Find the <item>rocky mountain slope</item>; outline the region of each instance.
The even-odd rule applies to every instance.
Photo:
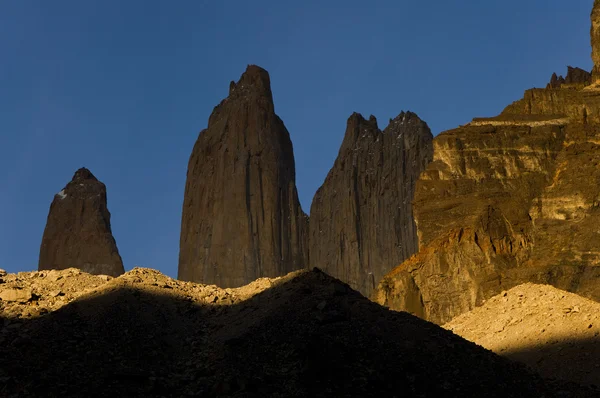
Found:
[[[397,310],[406,310],[437,323],[444,323],[482,303],[500,292],[525,282],[548,284],[600,301],[600,253],[597,249],[600,194],[600,91],[593,85],[561,84],[559,88],[533,89],[526,92],[524,98],[508,106],[498,117],[475,119],[467,125],[442,133],[433,140],[434,158],[416,184],[414,206],[419,239],[419,253],[396,268],[383,278],[373,299]],[[598,23],[598,8],[600,4],[596,2],[592,18],[593,32]],[[592,35],[593,48],[596,53],[600,42]]]
[[[124,269],[111,228],[110,219],[110,213],[107,207],[106,187],[88,169],[82,168],[77,170],[72,179],[59,193],[55,195],[51,205],[41,244],[38,269],[42,270],[53,269],[64,269],[74,267],[93,274],[103,274],[117,276],[123,273]]]
[[[224,289],[171,279],[153,270],[137,268],[117,278],[89,275],[74,269],[0,276],[0,396],[154,396],[169,397],[192,396],[272,397],[335,396],[361,397],[370,395],[414,397],[436,396],[539,397],[593,397],[599,392],[567,383],[546,381],[517,364],[502,358],[437,326],[405,313],[393,312],[369,301],[346,285],[317,270],[297,272],[274,280],[263,279],[239,289]]]
[[[432,159],[432,135],[427,125],[414,113],[402,111],[382,132],[378,127],[376,118],[372,116],[367,120],[355,112],[348,120],[345,136],[337,158],[325,181],[314,197],[310,212],[310,234],[309,243],[311,264],[322,268],[325,272],[347,283],[353,288],[367,296],[371,294],[379,280],[396,265],[417,251],[417,236],[411,207],[416,179]]]
[[[288,132],[280,118],[275,113],[269,75],[264,69],[250,65],[237,83],[231,82],[228,96],[213,110],[206,129],[200,133],[189,160],[183,207],[180,243],[179,279],[207,283],[215,283],[222,287],[237,287],[264,276],[275,277],[306,267],[308,263],[308,219],[301,209],[295,184],[295,168],[292,144]]]
[[[538,372],[548,377],[556,377],[581,383],[600,385],[600,368],[597,361],[600,356],[600,303],[586,299],[548,285],[528,284],[518,286],[489,299],[483,305],[457,317],[443,327],[465,338],[508,358],[525,363]]]

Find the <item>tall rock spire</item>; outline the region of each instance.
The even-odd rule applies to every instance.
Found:
[[[38,270],[55,269],[78,268],[88,273],[118,276],[124,272],[124,267],[111,231],[110,216],[107,205],[106,187],[86,168],[78,169],[72,179],[63,190],[56,194],[51,205],[41,244]]]
[[[593,78],[593,82],[596,83],[600,81],[600,0],[595,0],[591,14],[591,28],[590,30],[592,53],[591,52],[592,60],[594,64],[592,72]]]
[[[427,125],[415,113],[403,112],[383,131],[379,130],[374,115],[367,120],[357,113],[352,114],[348,120],[345,136],[337,158],[325,181],[314,197],[310,212],[310,254],[311,266],[319,267],[331,275],[347,283],[368,297],[386,273],[418,250],[418,242],[412,210],[412,203],[416,180],[432,159],[432,135]]]
[[[295,182],[295,165],[292,144],[288,132],[280,118],[275,114],[269,75],[266,70],[250,64],[237,83],[230,82],[229,96],[214,109],[209,119],[208,127],[200,133],[189,160],[182,216],[178,279],[214,284],[224,287],[238,287],[261,277],[276,277],[307,266],[308,249],[307,242],[308,220],[299,203]]]

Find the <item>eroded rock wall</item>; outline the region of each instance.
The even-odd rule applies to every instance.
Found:
[[[536,89],[526,91],[524,99],[509,106],[498,118],[478,119],[472,124],[443,133],[434,139],[434,159],[416,185],[414,212],[417,224],[420,247],[419,253],[395,269],[383,278],[374,296],[377,301],[394,309],[407,310],[437,323],[444,323],[476,306],[496,294],[525,282],[543,283],[574,292],[595,300],[600,300],[600,235],[596,226],[600,223],[599,205],[600,201],[600,141],[599,98],[596,91],[569,87],[558,89]]]
[[[366,295],[370,295],[382,277],[396,265],[418,250],[416,231],[411,207],[416,179],[432,159],[432,135],[427,125],[414,113],[402,111],[382,132],[378,127],[374,115],[367,120],[355,112],[348,120],[345,136],[335,163],[313,199],[310,215],[310,253],[311,265],[319,267],[331,275],[347,283],[353,288]]]

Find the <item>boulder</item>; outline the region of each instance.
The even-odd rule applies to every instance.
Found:
[[[12,302],[25,303],[31,300],[33,296],[31,289],[24,289],[10,288],[12,289],[7,289],[0,291],[0,300],[7,302]]]

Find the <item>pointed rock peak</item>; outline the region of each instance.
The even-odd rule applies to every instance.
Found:
[[[347,125],[345,134],[341,149],[344,150],[349,145],[354,145],[359,139],[367,137],[373,137],[381,132],[378,127],[376,119],[372,114],[367,121],[360,113],[353,112],[347,121]]]
[[[123,264],[111,231],[110,216],[107,205],[106,187],[87,168],[81,168],[75,172],[71,181],[59,192],[55,195],[51,204],[42,240],[38,266],[38,270],[77,268],[89,273],[117,276],[124,272]]]
[[[94,176],[90,170],[86,168],[79,168],[74,174],[72,178],[60,192],[55,195],[55,199],[64,199],[68,197],[71,199],[77,198],[78,199],[84,199],[98,196],[106,200],[106,186]]]
[[[229,93],[230,97],[238,95],[242,95],[250,93],[261,96],[264,96],[268,98],[271,103],[273,101],[272,96],[269,73],[264,69],[256,65],[248,65],[245,72],[242,75],[237,83],[231,81],[230,84]]]
[[[561,88],[562,84],[564,84],[565,80],[563,76],[559,76],[555,73],[553,73],[549,82],[546,88],[550,89],[554,89]]]
[[[98,181],[96,177],[92,174],[90,170],[84,167],[77,170],[74,175],[72,179],[72,182],[82,182],[86,180]]]
[[[546,88],[550,88],[555,89],[561,88],[563,84],[572,85],[583,85],[585,86],[590,84],[592,79],[591,73],[587,71],[577,67],[567,66],[567,73],[566,77],[564,77],[555,73],[552,74],[550,81]]]
[[[348,127],[355,126],[359,126],[363,125],[370,128],[378,129],[377,118],[371,114],[368,120],[363,117],[363,115],[357,112],[353,112],[351,116],[348,119],[347,123]]]
[[[360,113],[356,112],[353,112],[348,119],[348,123],[352,122],[359,123],[366,121],[364,117]]]
[[[389,124],[384,131],[385,132],[392,130],[396,130],[401,127],[410,125],[415,126],[422,124],[426,124],[417,114],[409,111],[403,111],[393,119],[390,119]]]
[[[212,111],[207,128],[200,133],[189,158],[182,215],[178,274],[179,279],[218,285],[222,287],[239,287],[261,277],[275,277],[303,267],[308,263],[307,218],[301,208],[296,189],[294,153],[290,135],[283,122],[275,113],[268,71],[254,65],[249,65],[238,81],[230,83],[230,94]]]

